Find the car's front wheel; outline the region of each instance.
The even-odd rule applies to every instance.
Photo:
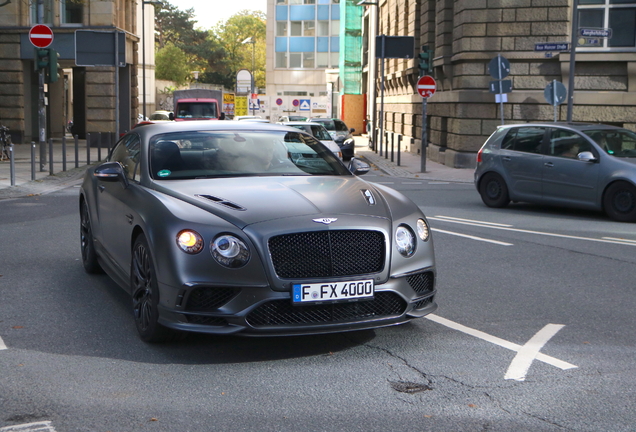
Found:
[[[164,342],[171,339],[176,339],[177,332],[163,326],[158,322],[159,314],[158,310],[159,298],[158,283],[150,249],[147,241],[145,235],[141,234],[135,239],[132,254],[130,283],[133,300],[133,310],[136,327],[142,340],[149,342]]]
[[[83,266],[86,272],[91,274],[100,273],[103,271],[98,262],[97,255],[94,244],[93,237],[92,228],[89,211],[86,201],[82,201],[80,209],[80,241],[82,261]]]
[[[507,206],[510,200],[507,186],[503,178],[499,174],[490,172],[484,175],[484,176],[479,185],[479,190],[482,200],[488,207],[499,208]]]
[[[632,222],[636,221],[636,187],[626,182],[619,181],[612,184],[606,191],[603,197],[603,203],[605,212],[611,219],[622,222]]]

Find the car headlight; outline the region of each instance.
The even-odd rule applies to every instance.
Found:
[[[234,268],[240,268],[248,262],[250,255],[247,245],[240,239],[230,234],[221,234],[215,238],[211,246],[211,253],[215,260],[225,267]]]
[[[400,254],[406,257],[412,256],[416,249],[415,236],[412,230],[408,226],[404,225],[400,225],[396,230],[395,239],[397,248]]]
[[[423,219],[418,219],[417,224],[417,232],[420,239],[425,242],[430,238],[430,230],[427,222]]]
[[[177,235],[176,242],[180,249],[185,252],[191,254],[196,254],[200,252],[203,248],[204,243],[202,238],[196,231],[190,230],[181,230]]]

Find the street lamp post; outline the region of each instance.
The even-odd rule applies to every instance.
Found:
[[[251,80],[251,92],[250,99],[253,97],[255,89],[255,78],[254,74],[255,64],[255,40],[253,37],[249,37],[243,41],[242,40],[242,44],[252,44],[253,49],[252,50],[252,59]],[[252,116],[253,114],[254,116],[255,112],[254,104],[252,104]]]
[[[146,41],[145,36],[145,5],[148,4],[156,5],[157,4],[161,4],[160,0],[143,0],[142,3],[142,93],[143,91],[142,100],[142,106],[143,120],[146,120],[146,75],[145,52]]]
[[[379,3],[376,1],[362,0],[357,2],[357,6],[376,6],[375,13],[375,28],[373,32],[369,32],[368,37],[369,41],[374,41],[373,46],[373,50],[369,49],[369,64],[371,64],[370,60],[372,57],[372,85],[373,91],[371,92],[372,96],[372,128],[370,128],[372,144],[373,150],[377,152],[377,144],[375,141],[375,130],[377,126],[377,97],[376,93],[377,71],[377,62],[375,44],[376,36],[379,32]],[[369,48],[372,44],[368,44]],[[381,135],[379,139],[382,139]]]

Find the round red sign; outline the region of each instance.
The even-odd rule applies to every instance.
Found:
[[[42,24],[34,25],[30,30],[29,35],[29,39],[32,44],[37,48],[46,48],[52,44],[53,38],[53,33],[51,29],[47,26]]]
[[[434,78],[430,76],[424,76],[418,79],[417,86],[417,90],[420,95],[424,98],[431,97],[435,93],[436,89],[436,82]]]

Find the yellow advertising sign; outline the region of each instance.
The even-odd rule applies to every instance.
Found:
[[[248,115],[248,100],[246,96],[236,96],[235,99],[235,115],[238,116],[244,115]]]
[[[235,113],[235,95],[232,93],[224,93],[223,96],[223,112],[227,115],[233,116]]]

